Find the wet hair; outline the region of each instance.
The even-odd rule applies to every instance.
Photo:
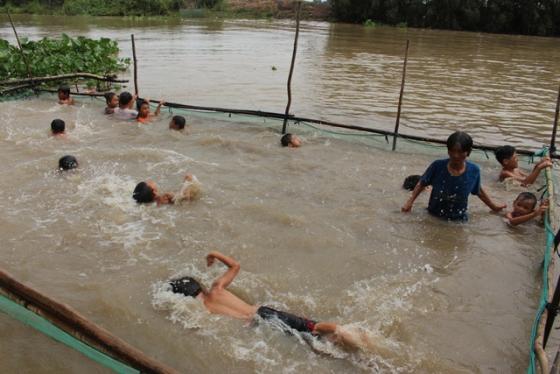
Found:
[[[59,119],[54,119],[51,123],[51,130],[53,134],[60,134],[64,133],[65,129],[65,123],[63,120]]]
[[[411,175],[407,177],[406,177],[403,183],[403,188],[410,191],[414,190],[414,189],[419,181],[420,181],[421,177],[420,175]]]
[[[70,96],[70,87],[67,85],[60,85],[57,91],[58,93],[62,92],[64,95],[69,96]]]
[[[74,156],[70,155],[66,155],[59,159],[59,169],[62,170],[69,170],[74,169],[78,167],[78,162],[76,158]]]
[[[514,154],[516,151],[515,147],[509,145],[505,145],[505,146],[498,147],[495,151],[495,156],[498,162],[501,164],[507,159],[511,158]]]
[[[286,133],[288,134],[283,135],[281,139],[281,145],[284,147],[288,147],[292,140],[292,134],[290,133]]]
[[[532,203],[532,209],[534,210],[535,207],[537,203],[537,199],[536,195],[530,192],[523,192],[519,194],[515,200],[518,201],[531,201]]]
[[[138,203],[150,203],[154,201],[155,197],[155,195],[151,187],[145,182],[141,182],[136,185],[136,186],[133,192],[132,198]]]
[[[450,151],[453,146],[458,145],[461,147],[461,152],[467,152],[467,155],[470,155],[473,146],[473,142],[472,138],[468,133],[460,131],[456,131],[448,137],[447,142],[447,147]]]
[[[186,276],[181,278],[168,281],[172,288],[172,292],[182,294],[185,296],[190,296],[194,298],[198,296],[202,292],[202,288],[198,281],[191,277]]]
[[[119,96],[119,105],[121,106],[128,105],[133,98],[132,94],[126,91],[122,92],[121,92]]]
[[[178,129],[184,129],[186,121],[184,117],[179,115],[177,115],[172,117],[172,120],[175,125]]]
[[[141,108],[141,106],[144,104],[148,104],[149,106],[149,102],[147,100],[141,99],[137,99],[136,102],[136,110],[139,112]]]
[[[107,104],[110,104],[111,101],[114,96],[116,96],[116,94],[112,92],[108,92],[104,94],[105,99]]]

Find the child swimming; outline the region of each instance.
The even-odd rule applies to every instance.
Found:
[[[61,157],[58,164],[59,166],[59,170],[64,171],[74,169],[78,167],[78,163],[77,158],[71,155],[67,155],[62,157]]]
[[[133,198],[138,203],[149,203],[156,202],[158,206],[160,205],[177,203],[185,201],[192,201],[198,199],[201,193],[201,184],[195,176],[191,174],[185,174],[184,181],[181,189],[177,194],[169,192],[161,194],[156,183],[150,180],[141,182],[137,184],[133,192]]]
[[[294,135],[290,133],[286,133],[288,134],[284,134],[281,138],[281,145],[284,147],[292,147],[296,148],[301,146],[302,144],[301,139],[295,135]]]
[[[154,113],[150,113],[150,103],[149,99],[147,99],[142,101],[138,107],[138,113],[136,118],[137,122],[144,123],[148,123],[150,119],[160,114],[161,107],[164,103],[164,101],[163,100],[159,102],[157,107]]]
[[[59,119],[54,119],[51,123],[51,131],[52,135],[56,137],[59,136],[64,137],[65,135],[65,123],[63,120]]]
[[[180,131],[184,129],[185,127],[186,121],[184,117],[179,115],[175,115],[177,116],[173,116],[169,124],[169,129],[174,130]]]
[[[116,119],[123,120],[128,120],[136,118],[138,114],[137,110],[132,109],[133,103],[134,105],[135,96],[126,91],[121,93],[119,96],[119,105],[117,109],[115,107],[113,115]]]
[[[428,168],[414,189],[411,196],[402,207],[402,212],[410,212],[416,199],[427,186],[432,185],[432,191],[430,195],[428,210],[434,216],[450,220],[457,220],[464,221],[468,220],[467,210],[468,206],[468,198],[470,194],[476,195],[492,210],[497,212],[505,208],[506,204],[495,203],[488,195],[481,184],[480,170],[477,165],[467,160],[471,152],[473,144],[472,138],[465,132],[457,131],[449,136],[447,140],[447,146],[449,158],[434,161]]]
[[[542,217],[549,206],[549,200],[543,200],[540,204],[538,208],[536,208],[537,202],[537,198],[532,192],[522,192],[517,197],[513,203],[513,210],[505,215],[509,224],[515,226],[529,221],[535,218]]]
[[[540,173],[544,168],[552,166],[552,163],[549,157],[545,157],[535,165],[531,173],[527,174],[518,168],[518,158],[516,150],[513,146],[506,145],[496,149],[495,154],[497,161],[503,166],[499,176],[499,181],[503,181],[506,179],[510,178],[521,183],[522,186],[526,186],[535,182]]]
[[[62,105],[72,105],[74,104],[74,100],[70,95],[70,90],[69,86],[65,85],[63,85],[58,88],[57,92],[58,98],[58,103]]]
[[[104,111],[104,114],[113,114],[115,110],[119,105],[119,98],[116,94],[112,92],[109,92],[104,94],[105,99],[107,105]]]

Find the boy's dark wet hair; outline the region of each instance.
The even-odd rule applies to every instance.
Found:
[[[149,105],[149,102],[147,100],[141,99],[137,99],[136,102],[136,110],[139,111],[140,111],[142,105],[145,104]]]
[[[448,137],[447,142],[447,147],[449,151],[453,146],[458,144],[461,148],[462,152],[467,152],[467,155],[470,155],[473,146],[473,142],[472,138],[468,133],[460,131],[456,131]]]
[[[411,175],[407,177],[406,177],[403,183],[403,188],[410,191],[414,190],[414,189],[419,181],[420,181],[421,177],[420,175]]]
[[[114,96],[116,96],[117,95],[113,92],[108,92],[104,94],[105,99],[107,104],[110,104],[111,101]]]
[[[171,285],[173,293],[179,293],[185,296],[190,296],[194,298],[202,292],[202,288],[198,281],[191,277],[186,276],[178,279],[172,280],[168,283]]]
[[[132,94],[126,91],[122,92],[121,92],[119,96],[119,104],[120,106],[124,106],[129,104],[133,98]]]
[[[290,133],[286,133],[288,134],[283,135],[281,139],[281,145],[284,147],[288,147],[292,140],[292,134]]]
[[[58,93],[62,93],[66,96],[69,96],[70,94],[70,87],[67,85],[60,85],[57,91]]]
[[[145,182],[141,182],[136,185],[136,186],[133,193],[133,199],[137,201],[139,203],[150,203],[154,201],[155,197],[155,195],[151,187]]]
[[[78,167],[78,162],[76,158],[74,156],[70,155],[66,155],[59,159],[59,169],[62,170],[69,170],[74,169]]]
[[[184,129],[186,122],[185,118],[183,116],[177,115],[172,117],[172,120],[175,125],[176,128],[181,130]]]
[[[65,129],[65,123],[63,120],[59,119],[54,119],[51,123],[51,130],[53,134],[60,134],[64,133]]]
[[[532,209],[534,209],[535,208],[537,203],[537,199],[536,195],[530,192],[522,192],[517,196],[516,201],[518,200],[521,201],[531,201],[532,203]]]
[[[508,159],[512,157],[516,151],[515,147],[509,145],[505,145],[505,146],[498,147],[495,151],[495,155],[497,160],[500,164],[503,164],[504,160]]]

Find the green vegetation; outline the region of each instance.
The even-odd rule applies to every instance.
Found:
[[[375,22],[370,19],[367,19],[363,24],[365,25],[363,26],[370,27],[374,27],[376,26]]]
[[[378,23],[416,27],[518,34],[560,36],[560,1],[556,0],[409,0],[331,0],[334,14],[337,20],[349,22],[362,23],[372,20]]]
[[[116,42],[106,38],[95,40],[80,36],[76,38],[72,38],[67,35],[63,34],[61,39],[44,38],[38,41],[29,41],[23,38],[22,43],[23,51],[30,66],[31,74],[35,77],[81,72],[103,75],[113,75],[120,71],[126,70],[130,63],[130,59],[118,57],[119,48]],[[18,47],[10,44],[5,39],[0,39],[0,79],[26,78],[28,73],[26,64]]]

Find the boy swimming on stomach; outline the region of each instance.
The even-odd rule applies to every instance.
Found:
[[[227,271],[213,282],[209,290],[204,289],[197,280],[190,277],[184,277],[170,281],[172,292],[192,297],[200,301],[210,313],[223,315],[250,322],[255,320],[258,316],[264,320],[280,320],[286,327],[285,331],[289,332],[292,329],[300,332],[307,333],[317,336],[326,336],[335,343],[347,348],[361,348],[365,346],[371,349],[372,341],[365,342],[364,338],[343,329],[335,323],[325,322],[318,322],[265,306],[250,305],[226,289],[233,281],[239,272],[240,264],[230,257],[216,251],[211,251],[206,258],[208,267],[212,266],[216,259],[228,267]],[[375,350],[384,350],[380,346]]]

